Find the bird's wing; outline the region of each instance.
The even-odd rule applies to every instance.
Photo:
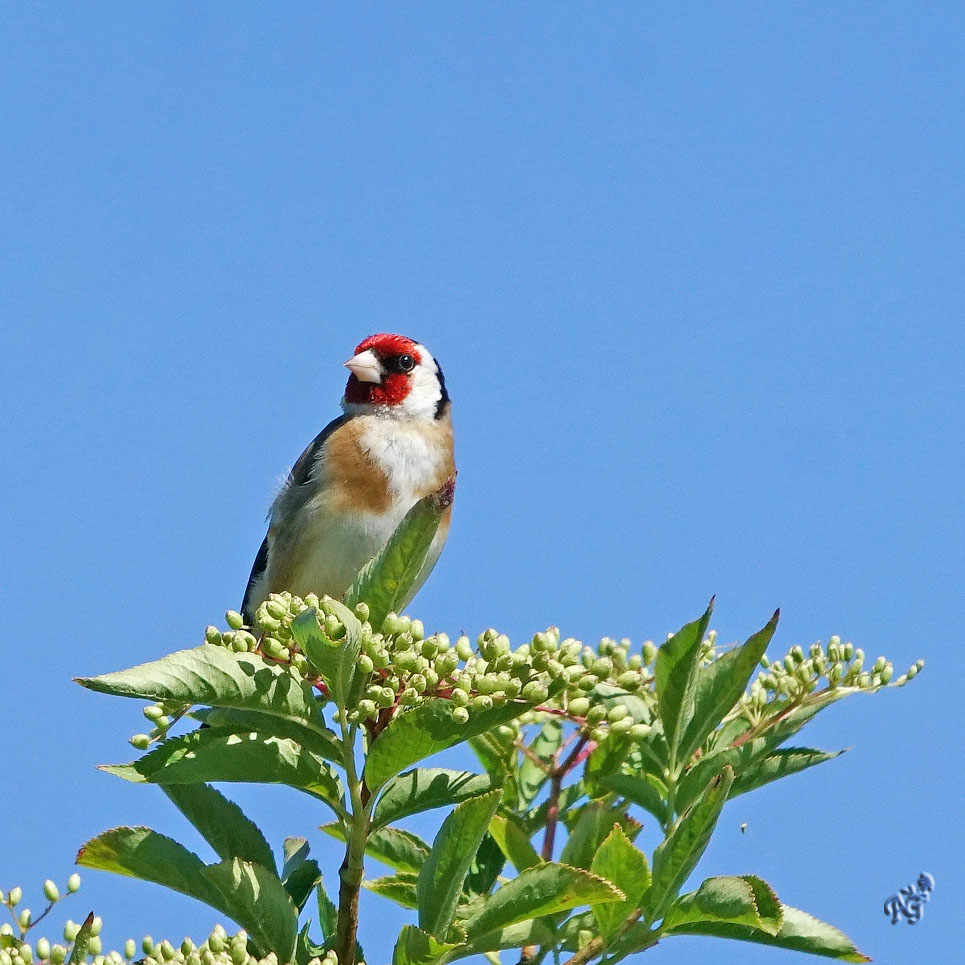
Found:
[[[319,453],[331,434],[343,425],[349,417],[344,414],[331,422],[320,432],[297,459],[290,472],[275,504],[285,495],[310,482],[313,478]],[[255,585],[264,573],[268,565],[269,543],[269,536],[266,535],[255,558],[245,591],[241,612],[250,623],[255,614],[248,612],[248,607]]]

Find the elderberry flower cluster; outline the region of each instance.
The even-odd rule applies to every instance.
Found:
[[[371,625],[369,608],[362,602],[353,609],[361,624],[361,648],[356,668],[366,676],[357,705],[349,710],[349,720],[378,728],[394,715],[432,698],[451,701],[455,720],[466,723],[473,713],[487,711],[514,702],[573,720],[599,741],[611,732],[642,738],[649,729],[638,722],[625,705],[612,699],[604,706],[593,699],[602,683],[610,687],[608,693],[643,694],[653,677],[650,665],[657,649],[648,641],[642,653],[630,655],[630,641],[604,638],[595,650],[571,638],[561,640],[558,628],[550,627],[514,650],[507,636],[489,628],[472,641],[465,634],[453,641],[444,632],[427,635],[421,621],[390,612],[377,628]],[[316,609],[318,629],[333,647],[345,637],[345,629],[329,600],[309,594],[303,599],[286,592],[272,595],[258,608],[254,626],[246,627],[240,614],[231,610],[225,615],[229,630],[207,627],[205,641],[239,653],[252,652],[286,665],[327,695],[321,673],[297,644],[291,623],[307,609]],[[152,704],[156,731],[149,739],[158,737],[157,722],[169,723],[176,708]]]
[[[83,940],[84,926],[68,919],[62,929],[63,942],[52,941],[45,936],[29,941],[27,933],[42,922],[61,899],[78,891],[81,884],[80,876],[76,873],[69,876],[64,895],[52,880],[45,881],[43,891],[47,904],[45,910],[35,918],[29,908],[21,907],[23,892],[20,886],[0,892],[0,905],[7,908],[13,920],[0,925],[0,965],[37,965],[41,963],[63,965],[78,952],[75,960],[89,962],[93,965],[123,965],[136,959],[146,965],[269,965],[279,965],[274,954],[259,959],[248,951],[248,935],[243,931],[230,936],[221,925],[215,926],[208,938],[198,947],[187,937],[177,946],[166,940],[157,943],[149,936],[144,937],[139,945],[132,939],[126,939],[122,951],[114,950],[104,952],[100,935],[103,923],[101,917],[93,916],[86,931],[86,954],[75,948],[76,943]],[[322,957],[313,959],[308,965],[339,965],[334,951],[328,951]]]
[[[510,702],[529,705],[526,712],[504,727],[517,728],[555,715],[575,723],[585,737],[599,744],[613,734],[641,742],[660,732],[655,685],[656,644],[647,639],[637,651],[629,639],[603,638],[595,649],[573,638],[562,639],[556,626],[535,634],[530,641],[513,649],[508,637],[490,628],[471,641],[465,634],[452,641],[444,632],[427,635],[421,621],[391,612],[375,627],[366,603],[358,603],[353,610],[362,630],[356,669],[363,677],[355,705],[347,710],[349,720],[377,733],[393,717],[430,699],[450,701],[454,720],[467,723],[473,714],[501,707]],[[893,665],[881,656],[866,670],[863,651],[833,636],[826,647],[816,642],[806,655],[800,646],[792,647],[784,658],[772,662],[762,657],[760,671],[730,716],[741,714],[756,724],[772,706],[804,701],[817,691],[819,696],[837,689],[874,690],[887,685],[901,686],[924,666],[921,660],[893,682]],[[237,653],[255,653],[272,662],[286,666],[316,689],[321,705],[330,697],[326,678],[300,645],[295,620],[308,610],[315,610],[315,626],[328,646],[339,647],[347,633],[334,601],[311,593],[302,598],[287,592],[271,595],[259,607],[252,627],[235,611],[226,612],[226,631],[209,625],[204,640]],[[133,736],[130,743],[142,750],[163,737],[189,706],[163,702],[147,706],[143,713],[154,726],[150,733]],[[700,664],[707,667],[724,654],[712,629],[702,642]]]
[[[831,636],[826,648],[819,642],[812,645],[806,655],[801,646],[792,646],[783,659],[771,661],[765,656],[761,659],[761,669],[740,702],[741,711],[752,720],[758,719],[767,706],[778,703],[802,702],[811,695],[824,696],[846,690],[872,692],[886,686],[902,686],[922,669],[925,661],[919,660],[894,681],[894,665],[883,656],[878,656],[870,667],[866,667],[865,652],[848,641],[843,644],[839,636]]]

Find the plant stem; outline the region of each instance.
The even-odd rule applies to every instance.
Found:
[[[551,861],[555,843],[555,836],[559,815],[559,801],[563,779],[576,763],[588,741],[588,736],[582,735],[576,743],[567,758],[560,764],[555,764],[549,772],[550,788],[547,804],[546,824],[541,856],[544,861]]]
[[[351,804],[350,825],[347,829],[345,856],[339,871],[340,881],[336,932],[334,945],[340,965],[354,965],[355,961],[359,898],[363,872],[363,861],[367,840],[370,814],[368,789],[358,775],[355,757],[355,728],[349,729],[342,714],[341,719],[342,740],[344,751],[343,760]]]

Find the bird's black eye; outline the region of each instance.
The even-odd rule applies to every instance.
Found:
[[[393,371],[401,373],[409,373],[415,366],[415,359],[411,354],[405,353],[385,360],[386,367]]]

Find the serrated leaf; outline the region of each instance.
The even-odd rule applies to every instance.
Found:
[[[725,765],[720,774],[712,780],[699,800],[683,814],[669,836],[655,849],[653,863],[652,884],[643,900],[650,921],[660,917],[668,904],[675,899],[680,889],[706,848],[733,781],[733,770]]]
[[[418,874],[430,850],[429,845],[416,834],[399,828],[387,827],[374,830],[369,835],[366,842],[366,854],[387,865],[397,871],[405,871]],[[321,825],[320,830],[341,841],[345,841],[345,830],[339,823]]]
[[[684,626],[658,649],[655,666],[655,677],[659,714],[669,749],[670,760],[678,765],[682,763],[677,753],[681,738],[693,715],[700,653],[713,606],[713,600],[700,619]]]
[[[464,881],[500,799],[500,791],[496,790],[461,803],[448,815],[435,838],[429,855],[422,867],[418,879],[419,928],[444,940],[452,922]]]
[[[316,887],[316,893],[319,918],[319,925],[323,936],[326,941],[331,941],[336,934],[338,910],[329,896],[324,886],[324,882],[320,880]]]
[[[614,774],[601,779],[600,783],[606,790],[614,792],[646,810],[663,825],[667,820],[667,807],[665,797],[666,792],[651,775],[637,776],[625,774]]]
[[[687,761],[734,706],[746,688],[747,684],[763,656],[777,626],[780,611],[778,609],[764,628],[750,637],[744,644],[725,653],[708,665],[698,669],[693,714],[681,739],[678,758],[681,762]]]
[[[415,909],[419,907],[417,892],[417,875],[406,872],[400,872],[393,875],[363,881],[362,885],[365,889],[389,899],[407,908]]]
[[[160,784],[179,784],[221,782],[278,783],[304,791],[340,811],[343,794],[339,778],[327,762],[290,739],[256,734],[228,734],[212,729],[201,729],[165,741],[139,760],[127,765],[104,765],[100,769],[129,780],[141,779]]]
[[[827,752],[808,748],[781,748],[760,759],[741,773],[737,773],[731,792],[731,796],[748,792],[773,781],[799,772],[816,765],[840,756],[844,751]]]
[[[679,926],[708,921],[720,921],[760,928],[762,923],[758,910],[753,887],[741,877],[720,876],[706,879],[697,890],[680,896],[668,909],[662,925],[663,930],[671,931]]]
[[[379,628],[389,612],[401,612],[418,590],[428,574],[426,567],[427,556],[443,516],[452,503],[456,477],[452,477],[439,490],[424,497],[412,506],[378,555],[363,567],[343,597],[345,604],[351,608],[363,601],[369,606],[369,621],[374,628]]]
[[[249,711],[218,707],[207,707],[194,710],[190,716],[206,724],[213,729],[228,733],[260,733],[289,738],[323,758],[341,765],[343,761],[340,741],[330,729],[318,722],[310,728],[299,722],[255,711]]]
[[[179,784],[162,786],[162,790],[213,849],[221,859],[238,858],[260,864],[270,871],[275,872],[275,861],[270,847],[257,825],[245,816],[240,807],[211,786],[202,783],[198,784]]]
[[[74,678],[85,688],[98,692],[141,699],[227,707],[261,712],[326,730],[311,686],[289,669],[269,662],[254,653],[236,654],[221,646],[204,644],[199,647],[174,653],[157,660],[130,669],[89,678]]]
[[[372,827],[377,828],[392,824],[407,816],[440,807],[453,805],[488,792],[493,788],[493,780],[488,776],[441,768],[416,768],[388,780],[379,797],[372,816]]]
[[[292,962],[297,931],[297,912],[292,899],[278,878],[259,865],[234,859],[203,868],[202,875],[218,893],[221,899],[220,908],[247,931],[263,957],[273,951],[281,962]]]
[[[672,929],[667,934],[709,935],[752,942],[790,950],[799,951],[847,962],[869,962],[870,958],[860,953],[852,941],[840,930],[804,912],[790,906],[782,905],[783,924],[776,935],[752,926],[715,921],[692,922]]]
[[[205,865],[198,856],[174,840],[147,827],[120,827],[103,832],[90,840],[77,852],[77,865],[116,873],[156,883],[194,898],[217,908],[221,908],[219,893],[202,877]]]
[[[518,768],[517,781],[520,805],[523,809],[536,797],[548,777],[548,771],[552,767],[554,758],[562,743],[563,727],[558,718],[550,718],[542,726],[539,732],[528,747],[529,753],[523,755]]]
[[[481,935],[464,945],[460,945],[450,956],[450,960],[506,949],[520,949],[530,945],[549,946],[553,941],[553,930],[546,922],[538,919],[527,919],[504,928]]]
[[[721,750],[701,760],[685,774],[678,786],[676,800],[680,809],[686,808],[702,789],[709,777],[726,764],[734,769],[735,779],[730,792],[730,798],[755,789],[780,778],[790,775],[839,756],[844,751],[828,752],[806,748],[787,748],[768,752],[771,745],[767,738],[761,737],[746,742],[735,748]]]
[[[591,871],[620,889],[626,897],[623,901],[606,902],[594,906],[593,911],[601,934],[605,942],[609,941],[627,918],[637,907],[644,893],[650,884],[650,870],[646,856],[635,847],[619,825],[615,824],[592,858]]]
[[[760,927],[770,934],[776,935],[781,929],[783,922],[783,910],[777,895],[771,886],[763,879],[757,876],[748,874],[740,877],[750,885],[754,893],[754,898],[760,920]]]
[[[511,702],[487,711],[475,711],[466,723],[453,719],[454,706],[450,700],[432,699],[393,718],[371,745],[365,769],[365,777],[368,787],[374,792],[383,786],[390,778],[428,756],[467,740],[471,737],[489,730],[526,712],[532,707],[524,702]]]
[[[543,860],[532,844],[528,835],[516,815],[509,813],[500,814],[496,813],[490,824],[490,832],[508,861],[519,871],[540,864]]]
[[[476,913],[462,922],[470,941],[475,941],[478,937],[507,928],[515,923],[560,912],[583,905],[594,905],[600,902],[624,900],[624,894],[608,882],[589,872],[558,863],[547,862],[525,870],[498,889],[483,902]]]
[[[404,925],[401,930],[393,952],[392,965],[440,965],[447,961],[447,955],[456,945],[438,940],[426,932],[411,925]]]
[[[621,809],[596,801],[591,801],[582,810],[578,819],[572,828],[560,856],[560,860],[563,864],[585,869],[589,869],[597,851],[614,826],[618,824],[634,838],[642,826]]]

